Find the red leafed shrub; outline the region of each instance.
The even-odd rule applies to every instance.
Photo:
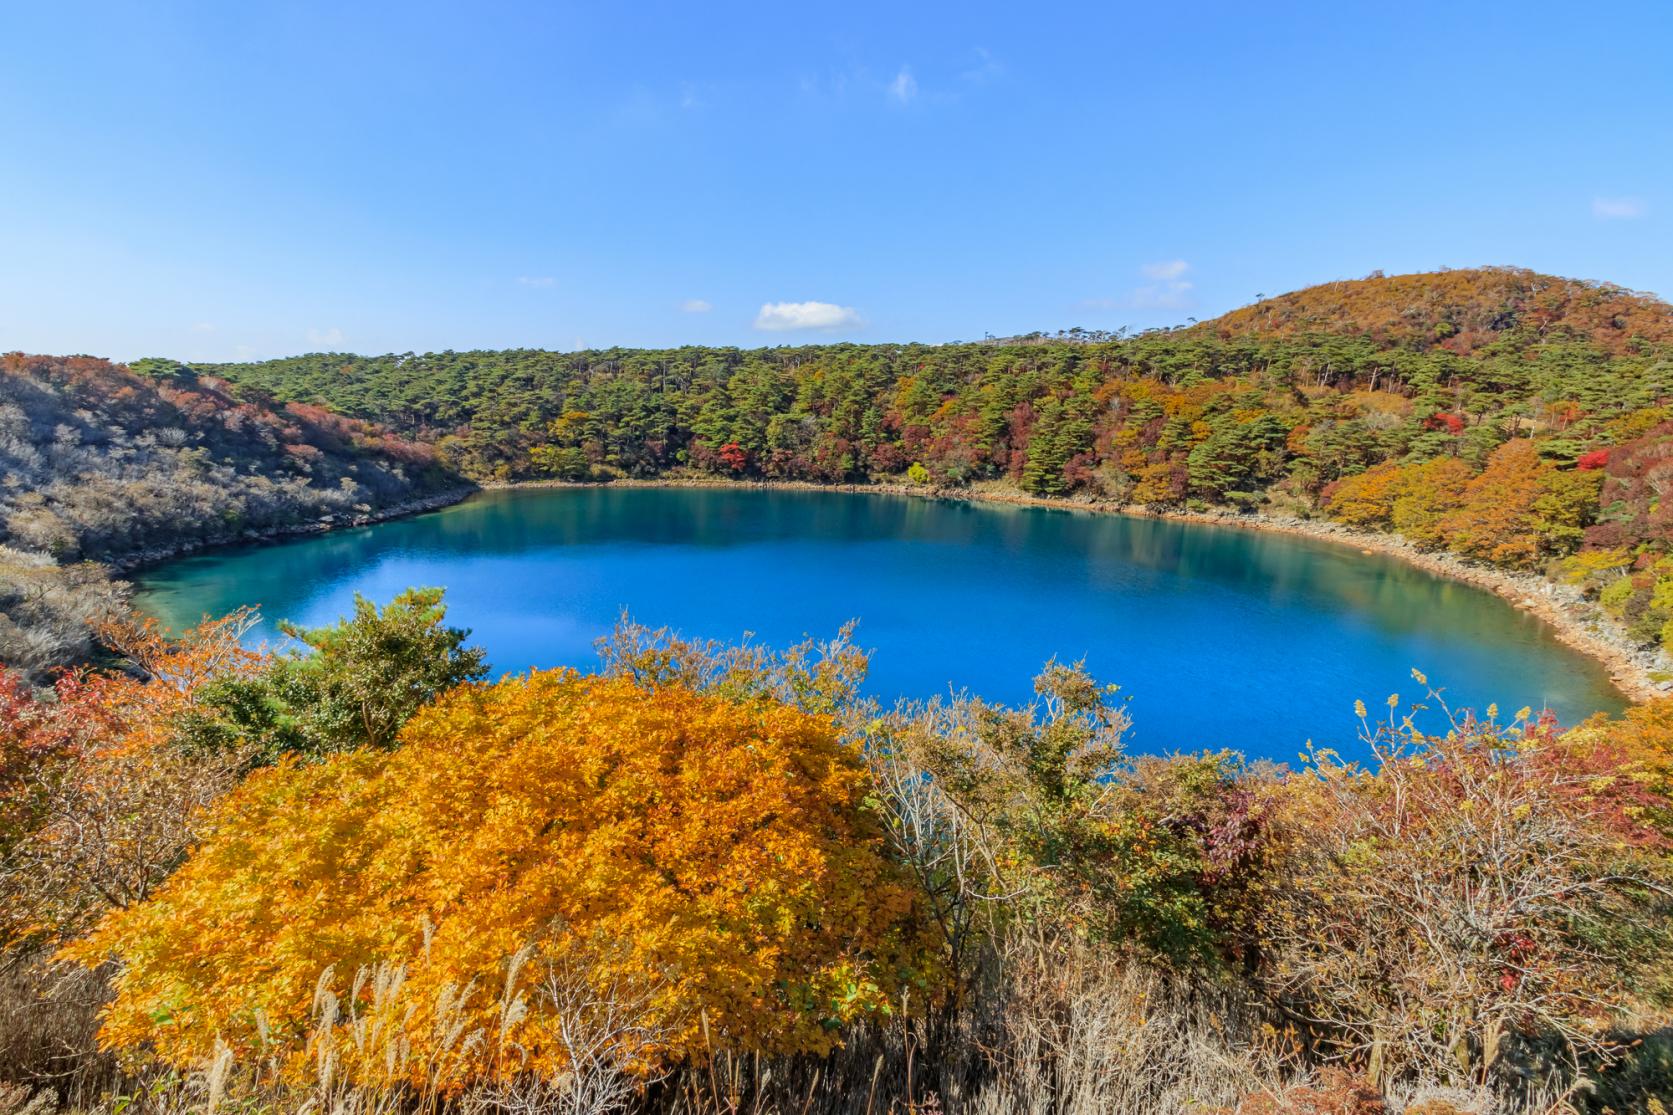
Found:
[[[748,466],[748,453],[736,442],[729,442],[719,447],[718,454],[721,461],[734,472],[741,472]]]
[[[1465,425],[1463,418],[1459,415],[1441,412],[1433,415],[1423,423],[1426,428],[1433,430],[1444,430],[1455,437],[1463,432]]]
[[[1577,458],[1576,465],[1578,469],[1587,471],[1601,469],[1608,465],[1610,453],[1608,449],[1597,449],[1582,454]]]
[[[886,474],[897,473],[904,470],[910,462],[902,448],[895,442],[885,441],[877,444],[871,451],[871,465],[875,472]]]
[[[377,452],[393,460],[412,467],[421,468],[430,468],[437,466],[438,460],[435,448],[429,444],[405,440],[390,434],[379,434],[373,443]]]
[[[42,795],[58,771],[90,749],[102,745],[125,730],[131,717],[122,700],[130,684],[127,678],[67,670],[55,681],[51,698],[39,696],[20,674],[0,669],[0,854],[38,824]],[[4,931],[0,928],[0,946],[4,945]]]
[[[1602,470],[1606,477],[1598,500],[1601,510],[1598,521],[1586,530],[1587,545],[1597,548],[1635,547],[1647,544],[1660,551],[1673,531],[1673,502],[1660,498],[1673,476],[1673,423],[1663,423],[1638,437],[1609,448]]]

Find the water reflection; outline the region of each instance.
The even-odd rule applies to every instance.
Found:
[[[1004,701],[1028,699],[1028,680],[1047,657],[1079,658],[1132,694],[1136,744],[1151,750],[1223,745],[1287,760],[1305,739],[1351,744],[1351,702],[1411,691],[1414,665],[1445,681],[1460,703],[1550,706],[1567,718],[1622,705],[1601,667],[1557,644],[1544,626],[1489,594],[1382,557],[1306,539],[1148,519],[866,494],[731,490],[561,489],[490,493],[444,511],[369,528],[182,560],[146,576],[141,604],[176,626],[250,602],[270,616],[324,623],[344,611],[355,589],[382,600],[408,584],[445,584],[456,619],[472,627],[500,670],[589,662],[592,644],[624,606],[646,622],[676,626],[694,635],[733,639],[746,629],[780,644],[860,617],[862,643],[875,649],[871,686],[880,695],[925,696],[959,685]]]

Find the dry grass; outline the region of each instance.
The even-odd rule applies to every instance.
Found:
[[[1344,1073],[1317,1075],[1302,1065],[1295,1046],[1234,989],[1171,979],[1153,967],[1076,952],[1030,951],[1019,939],[1006,955],[989,957],[989,982],[969,1009],[897,1017],[854,1029],[844,1047],[823,1058],[772,1058],[716,1052],[704,1063],[651,1073],[633,1055],[646,1041],[642,1011],[630,997],[599,995],[572,971],[554,965],[533,1002],[503,1001],[501,1023],[528,1009],[560,1016],[573,1059],[566,1071],[541,1075],[519,1070],[513,1055],[505,1072],[458,1095],[438,1086],[454,1057],[504,1034],[465,1027],[462,1012],[441,1010],[435,1024],[444,1034],[422,1064],[396,1020],[405,1012],[403,972],[390,966],[364,970],[339,989],[326,973],[318,989],[306,1074],[281,1076],[278,1052],[239,1059],[226,1047],[190,1072],[149,1069],[126,1075],[112,1058],[91,1052],[95,1013],[108,992],[99,975],[15,967],[0,981],[0,1078],[27,1082],[0,1086],[0,1115],[46,1115],[59,1110],[98,1115],[674,1115],[1319,1115],[1566,1115],[1585,1110],[1576,1096],[1537,1090],[1517,1095],[1409,1083],[1381,1100]]]
[[[636,1063],[632,1052],[644,1045],[643,1016],[630,1001],[606,1001],[569,973],[554,967],[536,1003],[504,1003],[506,1019],[523,1010],[550,1010],[562,1019],[572,1061],[566,1072],[543,1076],[510,1069],[462,1094],[451,1094],[432,1083],[448,1076],[449,1059],[499,1035],[463,1026],[461,1011],[440,1011],[435,1052],[421,1065],[406,1034],[389,1022],[403,1015],[403,973],[395,967],[363,971],[341,990],[322,977],[308,1050],[309,1079],[281,1078],[278,1055],[238,1059],[225,1046],[193,1072],[124,1075],[109,1057],[90,1055],[95,1009],[105,994],[102,980],[84,973],[46,981],[43,968],[13,973],[4,989],[4,1076],[29,1081],[28,1089],[1,1097],[0,1115],[10,1115],[41,1092],[34,1105],[125,1115],[218,1115],[225,1111],[357,1115],[452,1111],[465,1115],[603,1115],[627,1111],[693,1115],[879,1115],[891,1112],[969,1112],[975,1115],[1159,1115],[1234,1103],[1240,1095],[1282,1083],[1283,1068],[1274,1051],[1251,1042],[1253,1014],[1231,994],[1203,994],[1173,987],[1152,969],[1083,959],[1047,964],[1019,949],[1005,963],[992,997],[979,1009],[897,1019],[856,1029],[843,1049],[823,1058],[767,1058],[716,1052],[706,1062],[663,1076]]]
[[[11,1110],[21,1108],[32,1096],[50,1097],[52,1106],[86,1104],[118,1084],[121,1075],[114,1057],[96,1051],[97,1012],[109,996],[106,976],[75,967],[51,967],[38,955],[8,958],[0,967],[0,1085],[23,1090],[24,1096],[10,1095]],[[0,1094],[0,1115],[8,1115],[8,1096]]]

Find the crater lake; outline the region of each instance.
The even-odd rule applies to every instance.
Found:
[[[825,639],[856,619],[856,642],[872,652],[867,691],[882,700],[929,697],[958,689],[1012,704],[1032,698],[1031,679],[1048,659],[1082,660],[1099,680],[1118,684],[1133,722],[1129,746],[1148,753],[1226,747],[1292,763],[1307,740],[1362,756],[1354,700],[1384,712],[1390,693],[1409,703],[1423,696],[1410,671],[1421,668],[1454,707],[1551,708],[1564,723],[1626,705],[1601,664],[1559,643],[1548,625],[1485,591],[1382,556],[1302,537],[1151,518],[873,493],[735,488],[578,487],[488,491],[437,512],[270,544],[220,549],[163,564],[137,577],[139,607],[177,629],[248,603],[265,617],[252,636],[278,643],[277,618],[317,627],[349,612],[356,591],[381,604],[408,586],[445,586],[450,622],[469,628],[498,673],[596,663],[594,645],[622,615],[691,637],[787,645],[807,635]]]

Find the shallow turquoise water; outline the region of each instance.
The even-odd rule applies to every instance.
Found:
[[[1410,671],[1418,666],[1457,704],[1550,707],[1565,721],[1624,704],[1600,665],[1557,644],[1548,627],[1488,593],[1353,549],[1288,536],[1111,515],[862,494],[734,489],[585,489],[489,492],[437,513],[267,546],[223,550],[163,565],[141,578],[140,604],[176,627],[248,602],[270,617],[322,625],[347,611],[355,590],[381,602],[413,585],[445,585],[453,621],[471,628],[498,672],[592,662],[594,644],[625,607],[641,622],[703,637],[735,639],[745,632],[779,645],[859,619],[858,641],[874,651],[869,686],[879,697],[927,696],[958,687],[1012,703],[1029,699],[1032,677],[1049,657],[1078,658],[1130,698],[1134,748],[1150,751],[1228,746],[1259,756],[1291,761],[1307,739],[1353,751],[1355,698],[1377,709],[1391,692],[1418,697]]]

